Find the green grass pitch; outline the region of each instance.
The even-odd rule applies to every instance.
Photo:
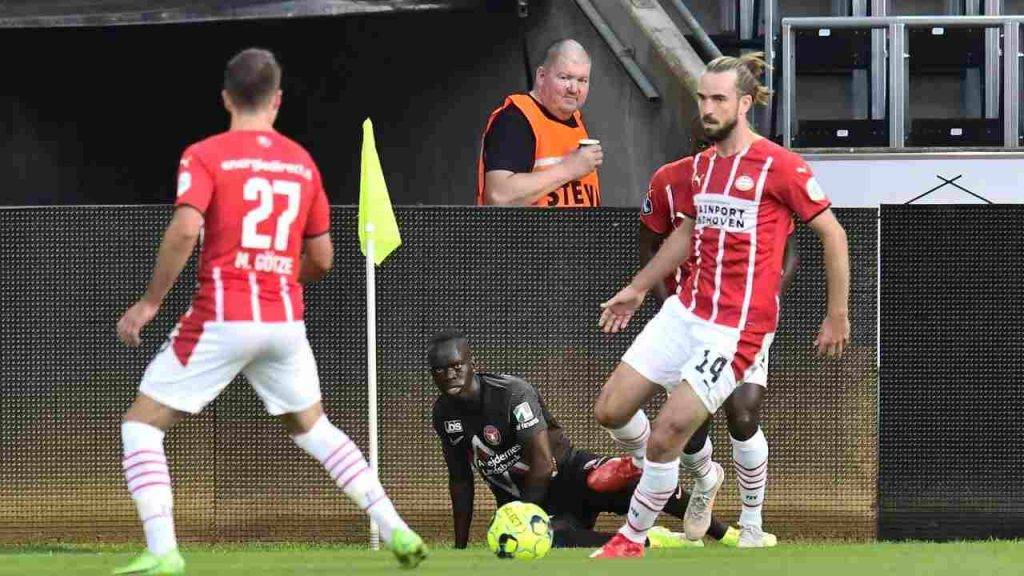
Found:
[[[533,562],[498,560],[482,547],[462,551],[434,547],[429,558],[414,571],[399,570],[390,554],[352,547],[314,547],[259,545],[220,546],[198,545],[183,547],[189,575],[246,576],[275,575],[325,575],[356,574],[363,576],[383,574],[497,576],[553,575],[582,576],[678,576],[684,574],[722,576],[804,576],[971,575],[995,576],[1024,573],[1024,542],[991,541],[947,543],[791,544],[768,550],[736,550],[710,545],[702,550],[655,550],[639,561],[596,561],[587,559],[588,550],[553,550],[546,558]],[[113,547],[54,546],[0,549],[0,575],[107,575],[110,570],[128,561],[137,548]]]

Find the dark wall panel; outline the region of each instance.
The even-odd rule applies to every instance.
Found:
[[[897,539],[1019,538],[1024,535],[1024,500],[1020,490],[1024,459],[1021,443],[1024,370],[1024,267],[1020,266],[1024,248],[1024,206],[916,206],[886,205],[881,208],[881,341],[879,537]]]

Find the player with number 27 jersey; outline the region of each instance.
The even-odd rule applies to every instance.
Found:
[[[231,118],[229,130],[188,147],[180,160],[175,211],[165,231],[146,293],[123,314],[117,325],[118,336],[128,346],[139,346],[141,330],[154,318],[196,246],[201,241],[198,285],[192,304],[144,372],[137,397],[123,418],[124,476],[146,535],[147,551],[113,574],[184,575],[186,563],[178,550],[174,529],[172,484],[163,443],[166,432],[188,414],[198,414],[241,373],[271,414],[278,417],[295,444],[322,465],[334,484],[380,528],[381,541],[405,567],[415,567],[428,553],[420,537],[405,524],[356,444],[324,415],[317,364],[306,334],[301,284],[322,279],[334,265],[328,205],[317,166],[303,148],[273,129],[282,103],[281,69],[273,52],[251,47],[238,53],[226,65],[221,99]]]
[[[228,131],[189,146],[180,161],[176,206],[191,206],[204,214],[204,235],[198,277],[199,285],[190,311],[183,320],[183,325],[207,321],[285,322],[303,320],[302,288],[298,281],[303,240],[329,232],[329,207],[318,169],[309,154],[297,143],[274,131]]]

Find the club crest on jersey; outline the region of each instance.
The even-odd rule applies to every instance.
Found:
[[[483,435],[485,440],[490,444],[494,446],[500,445],[501,441],[501,437],[500,433],[497,428],[492,425],[486,425],[483,429]]]
[[[652,202],[649,195],[644,199],[642,207],[642,212],[641,210],[642,215],[648,215],[652,213],[653,209]]]
[[[450,420],[444,422],[446,432],[450,434],[461,433],[463,432],[463,427],[461,421],[457,420]]]
[[[751,190],[754,186],[754,182],[752,178],[746,175],[742,175],[736,179],[735,184],[736,189],[746,192]]]

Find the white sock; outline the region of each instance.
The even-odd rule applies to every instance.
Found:
[[[129,421],[122,423],[123,469],[128,489],[135,503],[146,536],[147,548],[153,554],[162,555],[177,548],[173,517],[173,498],[167,461],[163,447],[164,432],[147,424]]]
[[[646,443],[650,435],[651,427],[648,419],[643,410],[638,410],[626,425],[620,428],[607,430],[616,443],[633,455],[634,463],[638,468],[643,467],[646,451]]]
[[[769,449],[764,433],[760,428],[749,440],[741,441],[731,438],[733,449],[733,458],[743,507],[739,520],[740,526],[751,526],[762,527],[762,508],[767,478],[767,465]]]
[[[683,469],[687,471],[694,479],[694,488],[696,491],[705,492],[713,488],[717,481],[717,477],[713,475],[712,458],[713,446],[708,435],[704,444],[700,450],[693,454],[688,454],[684,452],[681,456],[681,461]]]
[[[647,531],[654,526],[658,516],[667,502],[675,493],[678,487],[679,459],[664,463],[645,461],[642,476],[632,496],[629,509],[626,516],[626,523],[620,528],[619,533],[634,542],[641,544],[645,543]]]
[[[346,434],[332,424],[324,414],[307,433],[293,437],[295,443],[323,465],[332,479],[354,503],[367,513],[380,528],[381,535],[385,542],[390,541],[393,530],[397,528],[407,528],[406,523],[401,519],[380,483],[377,475],[373,472],[357,446]]]

